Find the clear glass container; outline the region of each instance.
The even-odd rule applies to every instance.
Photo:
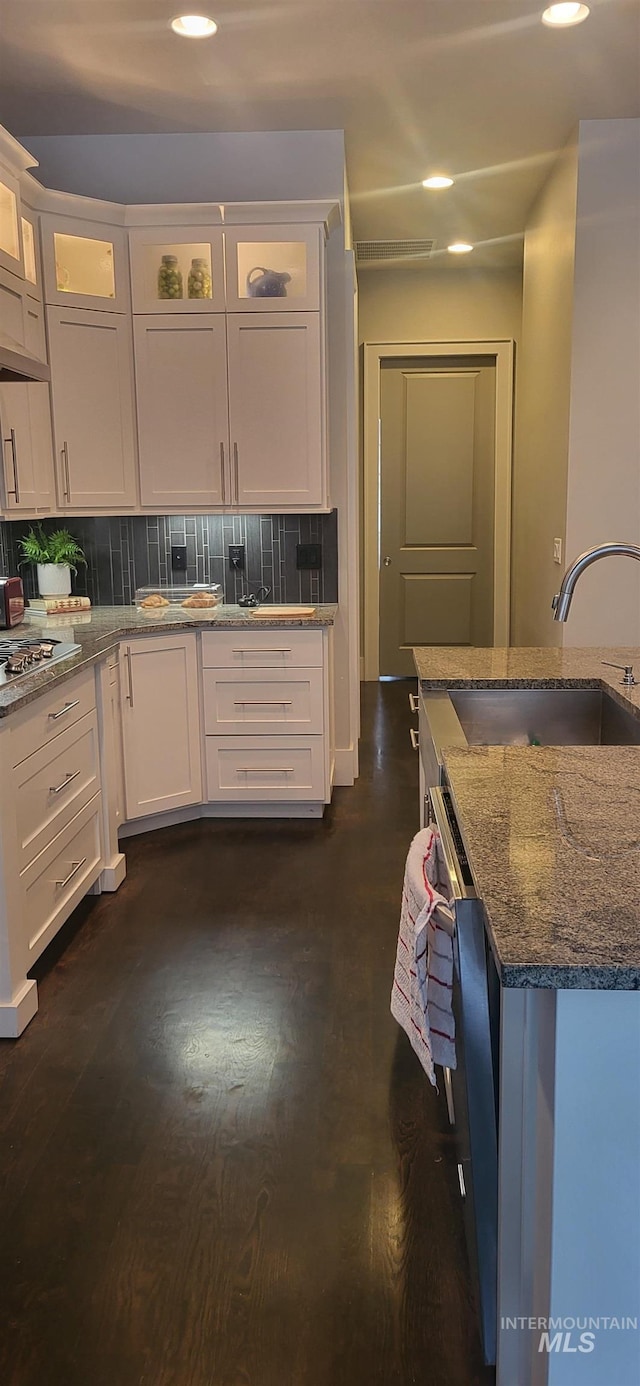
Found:
[[[191,261],[191,266],[188,277],[188,298],[193,299],[212,299],[212,280],[210,267],[208,261],[203,257],[194,257]]]
[[[224,599],[223,589],[218,583],[203,584],[165,585],[161,584],[138,587],[135,593],[135,604],[138,609],[146,614],[159,616],[170,610],[174,614],[179,608],[204,615],[213,611]]]
[[[158,272],[157,287],[158,299],[174,300],[183,299],[183,281],[182,272],[179,266],[177,256],[169,254],[163,254]]]

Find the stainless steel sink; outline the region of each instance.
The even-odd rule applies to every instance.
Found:
[[[512,689],[479,689],[449,690],[448,695],[469,745],[553,745],[640,745],[640,720],[625,710],[610,694],[600,689],[566,688],[516,688]]]

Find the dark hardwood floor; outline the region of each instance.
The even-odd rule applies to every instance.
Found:
[[[188,824],[128,841],[128,876],[117,895],[86,900],[65,930],[65,944],[39,968],[40,1013],[18,1042],[0,1041],[0,1317],[1,1386],[427,1386],[485,1386],[494,1376],[482,1367],[471,1303],[456,1173],[443,1096],[435,1095],[389,1011],[404,858],[418,821],[417,758],[409,747],[408,683],[365,685],[361,776],[354,789],[338,789],[323,822],[211,821]]]

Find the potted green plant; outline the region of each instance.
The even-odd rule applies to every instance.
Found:
[[[27,535],[18,541],[23,554],[22,563],[31,563],[37,566],[38,586],[40,597],[53,597],[68,596],[71,591],[71,572],[77,573],[77,565],[86,561],[83,551],[67,529],[58,529],[46,534],[40,522],[36,528],[31,527]]]

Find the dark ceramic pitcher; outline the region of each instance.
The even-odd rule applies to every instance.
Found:
[[[291,281],[291,275],[286,272],[281,272],[263,267],[256,266],[249,273],[246,280],[248,296],[253,297],[270,297],[279,298],[287,296],[286,285]]]

